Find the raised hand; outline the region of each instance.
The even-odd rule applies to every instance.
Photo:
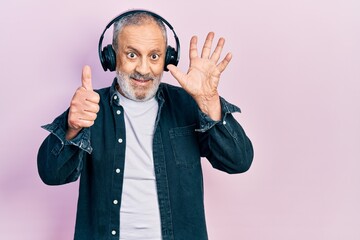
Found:
[[[220,38],[213,53],[211,55],[211,48],[214,37],[214,32],[209,32],[202,49],[201,58],[198,54],[197,47],[197,39],[196,35],[191,38],[189,51],[190,65],[187,73],[186,74],[182,72],[175,65],[168,65],[168,68],[173,76],[174,76],[182,87],[192,96],[199,106],[201,110],[214,120],[221,120],[221,109],[219,95],[217,89],[220,79],[220,75],[226,68],[232,57],[232,56],[229,52],[222,61],[218,63],[225,42],[225,38]]]
[[[82,73],[82,86],[77,89],[72,99],[70,104],[70,108],[68,116],[68,129],[66,135],[66,139],[71,139],[75,137],[80,131],[83,128],[89,127],[93,125],[98,113],[99,109],[99,104],[100,98],[98,93],[94,92],[92,87],[91,70],[89,66],[84,66]]]

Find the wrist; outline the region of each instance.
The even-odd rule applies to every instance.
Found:
[[[202,97],[195,99],[201,111],[215,121],[220,121],[221,119],[221,109],[220,98],[218,94],[215,95],[209,98],[205,97]]]
[[[68,128],[66,132],[66,140],[70,140],[76,137],[78,134],[82,129],[83,128],[80,128],[76,129],[69,126],[68,127]]]

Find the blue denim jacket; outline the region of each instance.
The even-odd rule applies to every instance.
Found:
[[[241,126],[232,116],[232,112],[240,111],[239,107],[229,104],[221,97],[222,121],[217,122],[213,121],[200,111],[195,101],[181,88],[162,83],[156,95],[159,105],[153,141],[153,154],[163,240],[208,240],[205,220],[203,194],[203,180],[200,159],[205,156],[215,168],[230,173],[239,173],[247,171],[252,163],[253,155],[252,145]],[[115,92],[116,80],[111,87],[98,90],[100,97],[100,110],[93,126],[89,128],[85,128],[71,141],[65,140],[68,110],[56,118],[53,123],[42,127],[51,132],[41,146],[38,153],[38,169],[40,177],[46,184],[53,185],[63,184],[75,181],[80,177],[79,195],[74,240],[112,240],[119,239],[120,211],[126,145],[123,109]]]

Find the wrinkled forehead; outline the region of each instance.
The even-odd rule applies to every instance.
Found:
[[[166,40],[161,30],[156,23],[150,22],[145,24],[139,25],[129,25],[125,27],[120,31],[118,40],[120,45],[124,48],[125,47],[130,47],[138,49],[144,49],[142,50],[149,49],[160,49],[164,50],[166,47]]]

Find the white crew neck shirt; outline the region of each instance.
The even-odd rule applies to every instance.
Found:
[[[152,149],[155,124],[158,108],[158,103],[155,97],[145,102],[137,102],[126,98],[119,93],[120,103],[124,110],[124,115],[126,131],[126,148],[123,187],[120,214],[120,240],[161,240],[161,226],[155,175]]]

